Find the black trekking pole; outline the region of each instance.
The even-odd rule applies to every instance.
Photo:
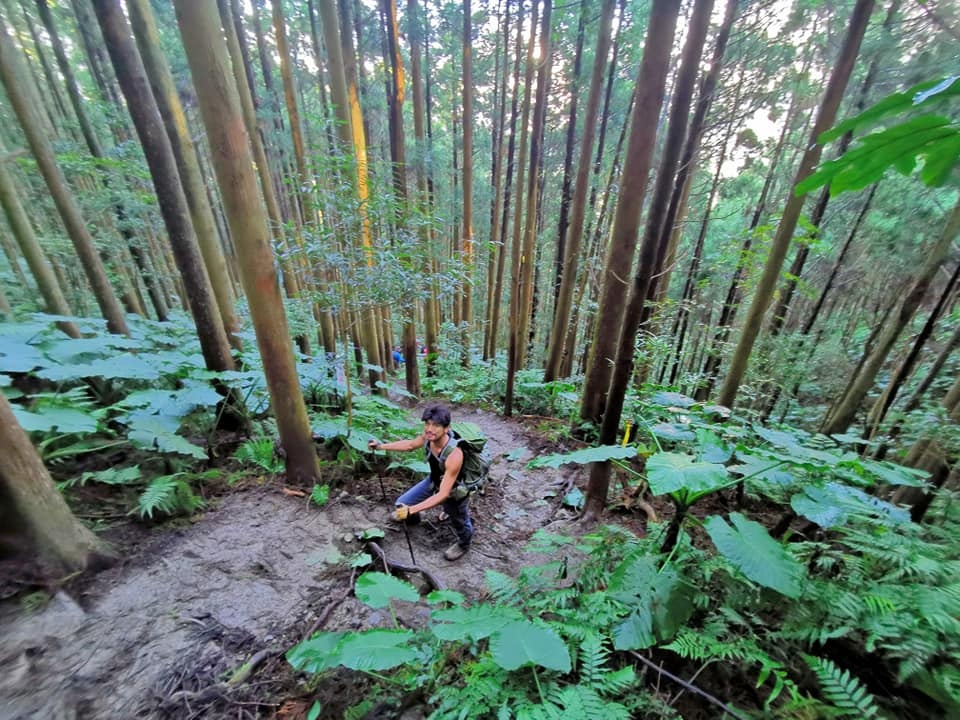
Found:
[[[412,543],[409,535],[409,531],[407,527],[406,519],[401,522],[412,561],[414,565],[417,565],[417,562],[415,558]]]
[[[382,500],[384,501],[388,500],[386,495],[382,477],[378,473],[378,480],[382,495]],[[376,442],[375,438],[371,437],[369,442]]]

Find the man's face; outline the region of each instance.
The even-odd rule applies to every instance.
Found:
[[[439,423],[437,423],[429,420],[424,422],[424,430],[426,439],[432,442],[443,436],[447,428]]]

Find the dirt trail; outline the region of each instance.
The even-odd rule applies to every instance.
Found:
[[[342,488],[323,510],[271,487],[229,494],[193,526],[162,532],[122,563],[100,574],[75,598],[61,590],[43,609],[27,614],[18,603],[0,604],[0,720],[36,718],[221,717],[223,706],[206,706],[194,692],[226,680],[256,653],[269,649],[281,654],[301,637],[324,610],[330,611],[324,629],[376,626],[383,616],[348,597],[334,607],[333,598],[342,597],[350,576],[342,560],[361,549],[353,534],[374,526],[383,527],[394,497],[404,488],[391,483],[385,503],[375,477]],[[515,461],[502,456],[532,444],[522,424],[482,411],[455,409],[455,419],[475,422],[486,432],[495,461],[486,493],[471,500],[476,533],[472,550],[456,564],[443,560],[442,552],[455,538],[449,525],[430,520],[409,532],[417,563],[471,598],[481,594],[487,568],[513,575],[531,559],[522,556],[521,546],[534,531],[557,518],[558,472],[526,470],[525,463],[534,454],[529,449]],[[408,564],[411,557],[403,533],[392,529],[382,541],[387,557]],[[234,707],[229,716],[254,716],[257,706]],[[248,683],[258,681],[256,668]]]

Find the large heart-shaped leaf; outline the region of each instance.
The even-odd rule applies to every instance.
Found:
[[[349,634],[342,639],[338,650],[341,664],[351,669],[369,671],[380,671],[390,669],[419,657],[419,651],[413,643],[416,634],[407,630],[387,630],[383,629]]]
[[[894,526],[910,522],[909,511],[894,505],[854,487],[838,483],[828,483],[822,486],[809,485],[791,498],[790,503],[795,512],[825,528],[835,527],[846,523],[852,515],[871,522],[878,522],[883,525]]]
[[[662,452],[651,456],[646,463],[647,478],[651,491],[657,495],[671,494],[685,504],[691,504],[701,497],[729,485],[731,481],[724,466],[716,463],[696,461],[693,457],[681,453]]]
[[[507,624],[491,637],[490,649],[493,660],[499,666],[507,670],[514,670],[524,665],[533,664],[562,672],[570,672],[571,662],[568,649],[558,634],[550,628],[532,623],[526,620],[518,620]]]
[[[552,454],[536,458],[527,464],[527,467],[532,469],[545,467],[558,468],[562,465],[570,463],[577,464],[586,464],[594,462],[602,462],[614,459],[623,459],[635,457],[638,450],[632,446],[601,446],[599,447],[586,448],[563,454]]]
[[[450,641],[462,641],[468,639],[475,642],[489,636],[508,624],[522,617],[518,611],[504,607],[480,604],[469,607],[457,607],[435,610],[432,614],[431,630],[438,639]]]
[[[392,599],[397,599],[416,602],[420,599],[419,594],[414,586],[385,573],[371,572],[360,575],[355,584],[355,594],[359,600],[370,607],[379,608],[387,607]]]
[[[315,673],[341,665],[352,669],[368,671],[387,670],[417,658],[420,652],[413,643],[416,634],[407,630],[385,630],[380,629],[354,633],[332,632],[318,634],[290,649],[285,656],[295,669]]]
[[[286,652],[286,659],[295,669],[315,673],[340,665],[340,658],[338,650],[340,642],[347,633],[341,632],[321,632],[291,648]]]
[[[736,512],[730,515],[733,528],[720,516],[709,516],[704,524],[713,542],[724,557],[750,580],[792,598],[798,598],[802,591],[801,583],[804,573],[803,566],[779,543],[772,538],[763,526]]]
[[[94,433],[98,430],[97,420],[92,414],[76,409],[60,407],[40,407],[34,412],[24,410],[12,404],[14,414],[23,429],[28,432],[49,432],[55,430],[62,433]]]

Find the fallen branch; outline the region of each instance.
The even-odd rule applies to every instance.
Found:
[[[629,651],[629,654],[634,657],[659,674],[668,678],[720,708],[726,713],[739,720],[747,720],[747,718],[734,710],[715,697],[679,677],[660,667],[640,654],[634,651]]]
[[[420,573],[435,590],[440,590],[445,589],[445,584],[431,572],[422,568],[417,565],[410,565],[387,559],[385,552],[376,542],[368,541],[366,545],[381,561],[390,573],[398,572],[411,573]]]

